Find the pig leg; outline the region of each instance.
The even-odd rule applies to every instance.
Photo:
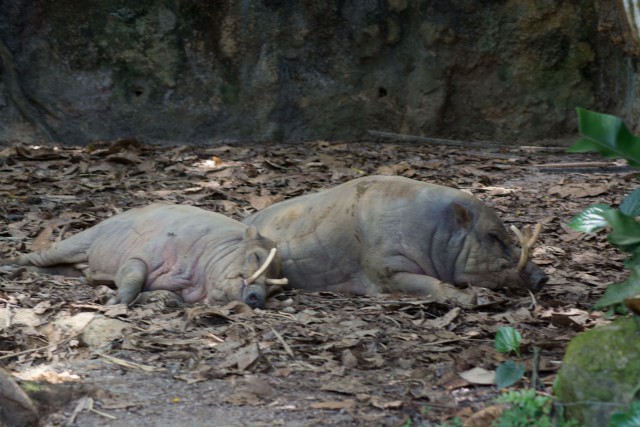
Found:
[[[136,299],[141,292],[144,286],[147,274],[147,267],[145,263],[139,259],[129,259],[119,268],[115,278],[115,282],[117,287],[117,294],[109,300],[106,304],[130,304]]]
[[[48,249],[43,251],[25,254],[11,260],[12,263],[25,266],[48,267],[63,264],[68,264],[72,265],[87,262],[87,253],[93,242],[93,233],[84,232],[59,242]]]
[[[424,275],[403,272],[393,275],[389,284],[389,291],[405,292],[410,294],[430,296],[437,301],[444,302],[449,302],[464,306],[471,306],[476,304],[476,295],[472,293],[458,288],[437,278]]]

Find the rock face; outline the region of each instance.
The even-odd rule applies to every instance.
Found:
[[[74,144],[134,135],[148,141],[194,142],[227,139],[356,139],[373,130],[442,137],[523,141],[576,134],[574,107],[580,106],[619,115],[635,125],[634,61],[638,50],[620,1],[603,0],[545,1],[515,0],[507,2],[468,0],[435,0],[416,2],[406,0],[299,2],[283,0],[152,1],[104,0],[83,4],[68,0],[15,0],[0,7],[0,55],[2,78],[0,89],[0,138],[48,138]]]
[[[638,398],[637,394],[640,381],[640,339],[640,316],[618,319],[609,325],[584,332],[572,340],[568,347],[554,386],[555,393],[561,403],[567,404],[566,411],[569,416],[576,419],[586,427],[608,426],[611,414]]]

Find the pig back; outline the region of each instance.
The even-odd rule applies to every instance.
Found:
[[[244,229],[243,225],[232,219],[194,207],[182,205],[168,205],[158,203],[139,208],[135,208],[115,216],[97,225],[94,233],[96,237],[88,252],[88,260],[93,272],[114,274],[123,262],[134,257],[145,261],[151,270],[159,268],[169,269],[178,264],[183,264],[183,268],[188,268],[206,254],[205,247],[210,245],[211,239],[224,240],[227,235],[241,235]]]
[[[371,176],[356,179],[330,189],[280,202],[248,217],[242,222],[255,225],[262,234],[276,242],[282,256],[284,273],[295,287],[311,290],[327,289],[331,285],[358,293],[373,293],[381,291],[381,285],[395,271],[407,271],[449,279],[453,274],[453,267],[463,236],[455,230],[451,223],[450,207],[452,202],[472,205],[478,203],[472,196],[450,188],[399,177]]]
[[[326,290],[329,286],[352,281],[360,270],[361,246],[359,240],[356,201],[352,194],[339,187],[293,198],[270,206],[244,219],[242,223],[255,226],[262,235],[276,242],[282,261],[283,272],[293,287],[309,290]]]

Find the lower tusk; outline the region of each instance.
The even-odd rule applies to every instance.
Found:
[[[275,279],[271,279],[267,278],[266,281],[267,284],[272,285],[276,285],[281,286],[288,285],[288,280],[287,278]]]
[[[264,273],[275,257],[277,250],[276,248],[272,248],[270,251],[268,256],[265,262],[260,266],[258,270],[247,279],[246,279],[248,283],[252,283],[253,282]]]

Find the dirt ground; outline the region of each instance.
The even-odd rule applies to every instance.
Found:
[[[524,336],[523,357],[527,364],[527,377],[513,387],[530,387],[532,371],[541,378],[541,391],[549,393],[568,341],[580,331],[606,322],[602,313],[590,309],[608,284],[625,279],[621,255],[607,244],[605,234],[585,235],[573,231],[565,224],[581,209],[595,203],[617,204],[636,185],[635,174],[623,165],[604,161],[594,155],[571,155],[552,147],[494,146],[489,144],[443,145],[436,141],[331,143],[322,141],[293,144],[239,143],[213,147],[149,146],[132,139],[83,147],[29,146],[0,141],[0,256],[4,258],[46,247],[62,236],[73,234],[121,211],[155,201],[191,204],[239,219],[274,202],[338,184],[365,174],[399,175],[467,190],[494,208],[507,226],[542,224],[543,230],[533,258],[551,277],[549,284],[533,298],[527,291],[490,292],[491,303],[466,310],[404,295],[357,297],[329,293],[309,294],[287,291],[271,298],[268,309],[252,311],[240,303],[217,308],[204,306],[166,307],[160,301],[143,306],[103,306],[111,290],[103,286],[90,287],[80,278],[38,274],[7,267],[0,268],[0,365],[25,384],[28,379],[52,386],[53,393],[35,398],[43,425],[112,426],[320,426],[324,425],[433,426],[457,416],[464,420],[491,403],[499,391],[471,369],[482,368],[490,375],[507,356],[496,352],[492,342],[498,326],[513,326]],[[533,363],[534,348],[540,349],[539,362]]]

